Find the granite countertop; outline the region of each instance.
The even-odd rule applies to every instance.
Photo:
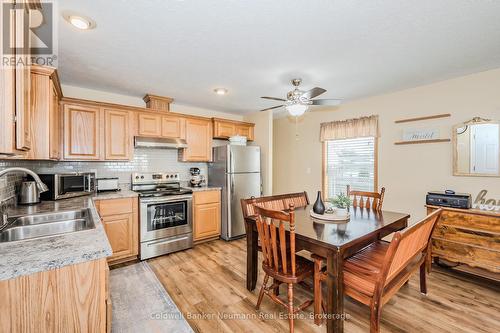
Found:
[[[186,186],[186,188],[190,189],[194,192],[207,191],[218,190],[222,190],[222,188],[220,187],[215,186],[211,186],[203,185],[205,186],[197,187],[192,187]]]
[[[138,197],[138,193],[133,191],[129,189],[123,189],[120,191],[112,192],[114,191],[106,192],[100,192],[93,195],[94,200],[98,200],[115,199],[125,198]]]
[[[59,268],[64,266],[76,264],[107,257],[111,255],[112,251],[102,223],[93,202],[93,197],[88,196],[74,198],[55,201],[45,201],[39,204],[30,206],[16,206],[7,210],[8,216],[20,216],[41,213],[46,213],[69,210],[90,208],[95,225],[94,229],[86,230],[40,238],[0,243],[0,280],[5,280],[35,273]],[[108,196],[102,196],[98,198],[108,198]]]

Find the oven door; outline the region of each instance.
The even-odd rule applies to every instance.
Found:
[[[140,198],[140,220],[141,234],[140,236],[141,242],[180,235],[192,232],[192,195],[181,195],[177,196],[173,196],[153,198]]]

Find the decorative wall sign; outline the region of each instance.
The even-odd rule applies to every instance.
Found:
[[[472,208],[473,208],[490,211],[500,211],[500,200],[497,200],[492,198],[488,199],[486,198],[487,192],[487,190],[481,190],[478,194],[472,206]]]
[[[406,141],[412,141],[431,140],[438,139],[440,135],[440,132],[438,128],[428,128],[426,129],[404,129],[403,132],[403,140]]]

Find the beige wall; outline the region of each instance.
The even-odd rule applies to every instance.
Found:
[[[245,121],[251,122],[255,123],[255,141],[249,144],[253,145],[257,145],[261,147],[261,170],[263,190],[263,195],[271,195],[273,192],[273,176],[272,174],[273,168],[273,117],[272,112],[268,111],[266,112],[256,112],[245,117]]]
[[[380,121],[379,158],[378,186],[385,186],[387,190],[384,208],[411,213],[413,220],[424,216],[425,195],[428,191],[449,189],[470,193],[475,197],[481,189],[488,189],[488,198],[500,199],[500,178],[468,177],[452,176],[452,143],[419,144],[395,146],[394,142],[401,140],[401,131],[406,128],[439,127],[441,136],[451,138],[452,125],[471,119],[475,116],[500,120],[500,69],[496,69],[420,87],[345,103],[339,107],[328,110],[308,112],[299,120],[296,137],[294,121],[284,118],[274,120],[274,134],[273,193],[307,190],[311,200],[314,200],[316,191],[321,189],[322,160],[321,156],[322,148],[319,138],[320,123],[375,114],[379,115]],[[395,124],[394,120],[443,113],[451,113],[453,117],[405,124]]]
[[[67,85],[62,84],[63,93],[65,97],[69,97],[93,100],[103,102],[113,103],[141,107],[145,107],[145,103],[141,98],[132,96],[113,93]],[[208,109],[202,108],[176,103],[174,98],[174,103],[171,104],[171,111],[181,113],[207,117],[217,117],[241,121],[244,116]]]

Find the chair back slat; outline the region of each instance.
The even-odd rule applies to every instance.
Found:
[[[260,204],[265,208],[276,210],[283,210],[288,208],[292,203],[295,208],[302,207],[309,205],[309,200],[306,192],[299,192],[297,193],[293,193],[277,195],[261,197],[256,198],[254,197],[247,199],[241,199],[241,203],[242,207],[243,215],[245,219],[251,216],[255,216],[256,214],[253,207],[253,204]]]
[[[278,273],[295,276],[296,269],[295,254],[295,217],[293,203],[289,207],[289,211],[282,211],[269,209],[264,207],[260,204],[254,204],[253,208],[256,214],[255,221],[264,256],[264,264]],[[289,225],[288,239],[287,240],[286,225]]]
[[[441,213],[441,210],[434,212],[419,222],[404,230],[396,233],[390,245],[394,247],[393,251],[388,251],[388,255],[392,256],[387,262],[388,267],[386,280],[386,284],[392,280],[396,276],[413,260],[418,256],[424,255],[429,243],[432,232]]]
[[[380,193],[376,192],[359,191],[351,189],[350,185],[347,185],[347,196],[352,197],[352,203],[353,207],[358,208],[363,208],[377,210],[381,210],[385,193],[385,189],[383,186]]]

